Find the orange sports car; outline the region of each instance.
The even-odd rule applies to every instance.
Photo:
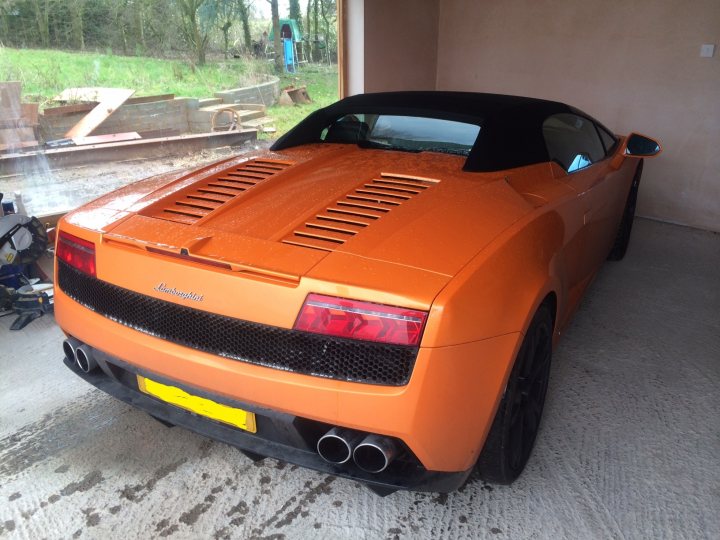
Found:
[[[622,259],[629,241],[643,160],[661,151],[657,142],[641,135],[617,136],[587,114],[561,103],[505,95],[441,92],[400,92],[353,96],[313,113],[264,152],[227,159],[199,169],[154,177],[117,190],[63,217],[56,244],[55,317],[66,334],[64,363],[84,380],[163,421],[236,446],[255,459],[268,456],[366,483],[380,494],[402,489],[448,492],[460,487],[475,467],[485,480],[509,484],[523,471],[538,432],[549,375],[552,349],[604,259]]]

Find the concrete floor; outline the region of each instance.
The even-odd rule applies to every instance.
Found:
[[[142,413],[91,388],[61,365],[61,333],[50,316],[37,321],[21,332],[9,333],[10,317],[0,318],[0,536],[14,538],[377,538],[720,538],[720,312],[720,235],[644,220],[638,220],[626,260],[604,265],[555,355],[543,427],[527,470],[512,487],[489,486],[474,478],[461,491],[444,495],[399,492],[383,499],[357,484],[269,459],[256,465],[233,448],[201,438],[180,428],[168,429]]]

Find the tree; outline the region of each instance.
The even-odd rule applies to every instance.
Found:
[[[10,31],[9,14],[9,5],[0,5],[0,47],[6,46],[3,42],[4,37],[9,35]]]
[[[274,42],[274,59],[275,69],[278,74],[283,72],[283,55],[280,31],[279,17],[278,0],[267,0],[271,6]]]
[[[333,41],[336,35],[334,23],[336,19],[337,8],[335,0],[321,0],[321,15],[324,21],[325,33],[324,32],[326,50],[327,50],[328,59],[330,58],[331,48],[331,41]]]
[[[134,22],[136,30],[137,42],[140,47],[140,49],[144,54],[147,50],[147,45],[145,37],[145,10],[146,6],[144,1],[136,1],[134,4]]]
[[[50,0],[33,0],[32,3],[37,25],[41,47],[48,48],[50,44],[49,22],[50,4]]]
[[[85,47],[84,40],[83,19],[85,4],[85,0],[74,0],[69,3],[70,15],[71,46],[76,49],[83,50]]]
[[[200,9],[205,5],[206,0],[176,0],[182,16],[182,27],[183,33],[187,41],[194,50],[197,56],[198,65],[205,65],[206,61],[206,54],[209,37],[209,27],[207,17],[199,13]]]
[[[243,39],[246,51],[252,51],[252,42],[250,29],[249,16],[249,6],[246,0],[238,0],[238,12],[243,28]]]
[[[289,0],[289,19],[295,19],[302,30],[302,17],[300,4],[300,0]]]
[[[306,35],[309,48],[309,58],[315,61],[322,61],[324,52],[323,47],[326,50],[329,58],[332,51],[336,50],[336,45],[337,33],[336,29],[337,11],[337,4],[336,0],[308,0],[305,35]],[[324,40],[324,44],[321,40],[321,35]],[[320,21],[322,17],[322,28]]]
[[[310,62],[313,58],[313,49],[314,41],[312,29],[312,24],[311,11],[313,0],[308,0],[306,8],[306,22],[305,37],[308,49],[306,54],[307,58],[306,59]],[[303,52],[305,56],[305,52],[303,48]],[[315,28],[315,34],[317,31]]]
[[[238,14],[239,8],[239,4],[243,4],[242,0],[207,0],[204,8],[203,17],[217,21],[218,26],[223,36],[223,46],[224,57],[228,59],[229,41],[229,31]]]
[[[319,45],[318,24],[318,14],[319,12],[318,7],[319,0],[313,0],[313,26],[314,32],[313,39],[315,44]],[[318,58],[318,53],[321,53],[318,46],[314,46],[314,52],[313,59],[316,61],[321,60],[322,57]]]

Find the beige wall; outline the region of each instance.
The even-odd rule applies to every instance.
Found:
[[[389,90],[431,90],[436,88],[439,0],[364,0],[365,7],[364,64],[365,68],[364,83],[364,92],[370,92]],[[356,0],[345,0],[350,3]]]
[[[471,90],[528,95],[567,102],[593,115],[619,134],[634,130],[659,138],[666,149],[660,157],[647,161],[638,206],[638,214],[720,232],[720,50],[720,0],[606,0],[602,1],[554,0],[440,0],[436,88],[446,90]],[[699,58],[701,43],[717,44],[714,58]],[[374,60],[366,55],[366,65]],[[366,15],[366,26],[373,23]]]
[[[535,96],[567,102],[595,116],[618,133],[637,131],[659,138],[666,149],[659,158],[647,161],[638,207],[638,214],[720,232],[720,0],[364,0],[364,81],[354,91],[417,89],[472,90]],[[712,59],[698,57],[701,43],[714,43],[717,51]]]

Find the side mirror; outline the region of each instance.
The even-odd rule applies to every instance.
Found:
[[[651,157],[660,153],[662,149],[659,143],[654,139],[635,133],[631,133],[626,140],[624,153],[626,156],[637,157]]]

